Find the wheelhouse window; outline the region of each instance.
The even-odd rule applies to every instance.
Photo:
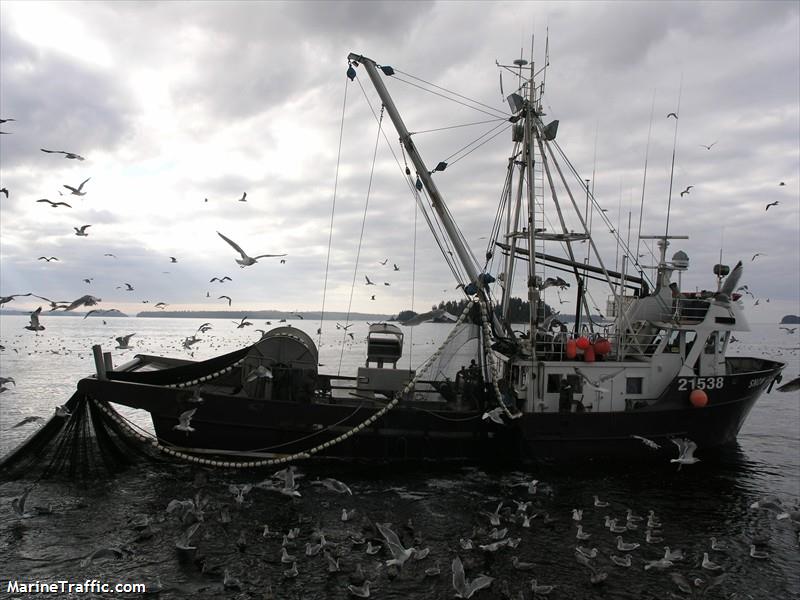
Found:
[[[642,394],[643,386],[643,377],[627,377],[626,380],[626,394]]]

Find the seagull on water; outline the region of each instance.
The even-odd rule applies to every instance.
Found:
[[[183,431],[187,433],[195,431],[195,429],[191,427],[190,422],[197,409],[194,408],[181,413],[178,418],[179,424],[174,426],[172,430]]]
[[[241,259],[235,259],[236,263],[240,265],[240,269],[255,264],[259,258],[276,257],[286,256],[288,254],[264,254],[253,257],[248,256],[241,248],[240,246],[219,232],[216,233],[224,240],[235,250],[241,255]]]
[[[44,199],[39,199],[35,202],[40,203],[45,202],[50,204],[52,208],[55,208],[59,206],[65,206],[69,208],[73,208],[72,207],[71,205],[67,203],[62,201],[58,202],[54,202],[48,199],[42,198]]]
[[[347,589],[351,595],[361,598],[370,598],[370,581],[366,580],[361,586],[357,586],[353,584],[348,584]]]
[[[710,560],[707,552],[704,551],[702,564],[702,568],[709,570],[721,570],[722,566],[715,563]]]
[[[19,422],[10,428],[17,428],[25,425],[31,423],[39,422],[44,421],[43,417],[37,415],[33,415],[24,418]]]
[[[490,586],[494,580],[494,578],[481,574],[472,581],[466,579],[464,568],[461,559],[457,556],[452,562],[452,583],[456,593],[455,596],[464,599],[468,599],[472,597],[476,591]]]
[[[352,496],[352,492],[348,485],[336,479],[330,478],[323,479],[318,479],[310,483],[313,485],[319,485],[323,486],[327,489],[339,493],[346,493]]]
[[[70,190],[72,195],[83,196],[87,193],[82,191],[83,187],[91,178],[87,178],[76,188],[72,186],[68,185],[63,185],[63,187]]]
[[[749,554],[752,558],[761,559],[765,559],[769,558],[768,553],[757,550],[755,545],[750,544]]]
[[[83,237],[87,237],[89,233],[86,233],[86,229],[92,226],[90,225],[83,225],[80,227],[72,227],[74,228],[76,233],[74,234],[77,236]]]
[[[679,448],[679,456],[674,459],[670,459],[670,462],[679,464],[678,471],[684,465],[693,464],[700,461],[693,455],[697,448],[697,444],[693,441],[689,439],[679,438],[672,438],[671,441]]]
[[[626,552],[634,550],[640,546],[640,544],[635,542],[629,543],[624,542],[622,536],[617,536],[617,548],[618,550]]]
[[[631,555],[627,554],[623,558],[616,555],[611,555],[610,557],[613,563],[618,566],[625,567],[630,567],[632,563],[631,562]]]
[[[602,508],[607,507],[609,506],[609,502],[601,501],[597,495],[594,495],[594,506],[598,508]]]
[[[47,153],[57,153],[64,154],[66,159],[76,159],[84,162],[85,158],[75,153],[64,151],[57,151],[49,150],[42,148],[40,148],[41,151]]]

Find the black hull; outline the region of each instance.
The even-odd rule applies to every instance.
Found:
[[[327,448],[315,449],[314,456],[382,460],[498,459],[502,461],[623,456],[629,459],[657,456],[632,435],[648,438],[663,446],[661,453],[675,456],[675,447],[667,441],[676,437],[690,438],[703,450],[733,442],[757,398],[773,382],[784,365],[757,359],[757,369],[728,375],[721,389],[708,390],[709,403],[698,409],[689,404],[687,384],[678,377],[655,403],[642,409],[610,413],[535,413],[499,425],[481,418],[483,413],[428,409],[423,402],[399,404],[368,426]],[[80,381],[79,390],[92,399],[144,409],[151,413],[156,434],[164,445],[205,454],[264,456],[287,455],[305,452],[337,438],[376,414],[382,408],[366,401],[361,407],[349,403],[307,402],[253,399],[246,396],[203,392],[203,404],[192,404],[192,390],[126,381],[102,381],[92,378]],[[191,422],[194,432],[175,431],[178,415],[189,408],[198,408]]]

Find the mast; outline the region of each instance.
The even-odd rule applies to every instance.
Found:
[[[449,213],[446,209],[445,203],[430,173],[416,147],[387,89],[380,76],[376,63],[371,59],[351,52],[347,59],[359,64],[363,64],[399,136],[400,140],[413,164],[422,183],[427,190],[433,207],[440,219],[443,227],[469,279],[481,289],[478,280],[480,274]]]

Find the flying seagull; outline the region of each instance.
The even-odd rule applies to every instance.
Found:
[[[82,225],[80,228],[76,227],[74,227],[76,233],[75,234],[76,236],[87,237],[89,233],[86,233],[86,229],[92,225]]]
[[[0,188],[0,193],[4,194],[6,197],[7,198],[9,197],[9,193],[7,188]]]
[[[242,196],[239,200],[239,201],[244,202],[248,201],[246,199],[247,194],[245,191]]]
[[[762,253],[757,253],[753,255],[751,259],[751,262],[755,260],[758,256],[760,256],[765,255]]]
[[[380,264],[384,266],[387,264],[388,260],[388,258],[387,258],[383,261],[379,261],[379,265]]]
[[[494,578],[481,574],[472,581],[467,581],[463,565],[461,559],[457,556],[452,562],[452,584],[455,591],[455,596],[459,598],[468,599],[472,597],[476,591],[490,586],[494,580]]]
[[[77,188],[67,185],[63,185],[63,187],[70,190],[72,195],[84,196],[87,193],[82,191],[83,187],[91,178],[88,178],[82,182]]]
[[[400,270],[398,266],[397,267],[396,263],[393,263],[393,269],[394,271],[398,271]]]
[[[44,260],[49,263],[49,262],[54,261],[59,261],[59,259],[58,258],[53,256],[49,257],[42,256],[37,259],[38,260]]]
[[[680,191],[680,196],[683,197],[685,195],[690,193],[690,190],[695,186],[689,185],[691,186],[687,186],[687,188],[681,192]]]
[[[775,201],[766,205],[765,211],[769,211],[768,210],[771,206],[775,206],[779,205],[779,201]]]
[[[71,152],[61,151],[57,151],[49,150],[42,148],[40,148],[41,151],[47,153],[57,153],[64,154],[66,159],[76,159],[81,161],[85,161],[85,158],[77,154]]]
[[[220,277],[214,277],[209,281],[212,282],[217,281],[221,283],[223,283],[227,280],[228,281],[232,281],[232,279],[228,276],[227,276]]]
[[[247,326],[251,326],[254,324],[246,320],[247,316],[242,317],[242,318],[240,322],[232,321],[233,323],[237,325],[237,329],[239,328],[243,328]]]
[[[232,300],[229,296],[223,295],[217,298],[220,299],[227,299],[228,301],[229,307],[231,306]]]
[[[135,335],[134,333],[128,335],[116,337],[115,339],[119,345],[115,349],[130,349],[129,342],[131,337]]]
[[[709,145],[700,144],[700,146],[705,148],[708,150],[710,150],[717,142],[716,140],[715,142]]]
[[[69,208],[72,208],[70,204],[67,203],[62,201],[60,202],[54,202],[48,199],[39,199],[35,201],[38,203],[46,202],[50,204],[52,208],[55,208],[59,206],[65,206]]]
[[[125,287],[125,291],[134,291],[135,288],[129,283],[125,282],[127,283],[122,284],[127,287]],[[117,289],[121,289],[121,286],[117,286],[116,290]]]
[[[36,331],[40,331],[45,329],[45,327],[39,323],[39,316],[41,312],[42,308],[41,306],[34,311],[30,314],[30,324],[24,327],[27,330]]]
[[[679,448],[679,454],[678,458],[670,459],[671,462],[680,464],[678,468],[680,470],[681,466],[699,462],[699,459],[693,456],[693,455],[697,448],[697,444],[693,441],[689,439],[679,438],[674,438],[670,440]]]
[[[672,117],[674,117],[677,121],[678,117],[677,114],[673,112],[669,113],[668,112],[667,118]]]
[[[288,254],[265,254],[252,257],[248,256],[236,243],[219,232],[216,233],[224,240],[235,250],[241,255],[242,259],[235,259],[236,263],[239,264],[241,268],[255,264],[259,258],[286,256]]]
[[[176,263],[178,262],[176,257],[175,257],[169,256],[171,263]]]
[[[191,427],[190,423],[193,416],[197,409],[195,408],[181,413],[178,418],[179,424],[173,427],[174,430],[183,431],[187,433],[195,431],[195,429]]]
[[[0,296],[0,306],[1,306],[6,303],[11,301],[16,297],[30,296],[34,294],[31,293],[28,293],[24,294],[19,294],[7,296]]]
[[[89,295],[84,295],[74,301],[67,306],[62,308],[65,312],[73,310],[81,306],[93,306],[102,301],[101,298],[96,297]]]
[[[365,275],[366,282],[365,285],[375,285],[375,283],[370,280],[368,276]]]

